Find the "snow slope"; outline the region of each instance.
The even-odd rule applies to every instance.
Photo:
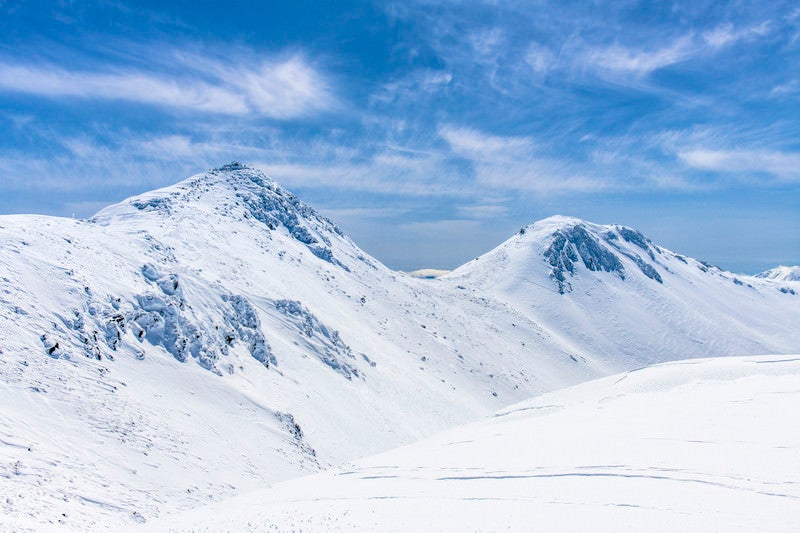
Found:
[[[616,225],[597,225],[575,218],[556,216],[531,224],[490,252],[464,265],[447,276],[449,280],[479,291],[507,305],[541,327],[582,360],[618,371],[630,368],[633,360],[641,364],[674,359],[678,353],[685,357],[794,352],[800,339],[798,293],[784,283],[725,272],[710,264],[680,255],[657,245],[634,229]]]
[[[330,221],[257,171],[238,166],[228,166],[107,208],[89,221],[36,216],[0,217],[0,490],[11,497],[2,501],[2,523],[63,524],[76,529],[113,527],[120,523],[142,520],[410,442],[538,392],[594,377],[599,370],[573,362],[562,348],[501,305],[462,290],[449,290],[391,271],[360,250]]]
[[[560,295],[547,252],[561,232],[583,224],[593,236],[603,229],[571,218],[541,222],[489,254],[440,279],[424,280],[393,272],[359,249],[337,226],[258,171],[234,163],[109,207],[88,221],[36,216],[0,216],[0,493],[0,526],[26,524],[33,528],[62,523],[72,529],[114,529],[121,524],[144,521],[406,444],[537,394],[652,362],[704,354],[790,353],[800,351],[800,297],[774,281],[734,276],[660,249],[654,259],[621,237],[613,251],[626,273],[591,270],[575,262]],[[661,283],[637,273],[646,269],[624,254],[635,252],[661,273]]]
[[[669,363],[617,375],[540,396],[426,440],[317,475],[278,484],[267,489],[159,521],[153,528],[174,531],[501,531],[795,531],[800,520],[800,415],[796,408],[800,400],[800,359],[796,356],[763,356],[693,360]]]

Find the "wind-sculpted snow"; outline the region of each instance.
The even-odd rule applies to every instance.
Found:
[[[342,229],[321,215],[290,192],[286,191],[273,182],[264,180],[262,176],[245,167],[234,167],[235,174],[244,176],[255,184],[258,188],[246,187],[238,189],[236,194],[244,203],[248,209],[247,214],[262,223],[271,231],[283,226],[293,238],[302,243],[316,256],[349,271],[348,267],[334,257],[330,240],[325,234],[326,230],[343,237]],[[322,231],[313,231],[312,226],[320,227]],[[219,170],[232,170],[224,167]]]
[[[338,332],[326,326],[312,313],[298,301],[288,300],[279,300],[274,303],[276,309],[286,318],[286,322],[302,334],[304,343],[308,345],[316,356],[326,365],[348,379],[361,376],[358,371],[353,365],[356,360],[351,348],[342,341]]]
[[[232,328],[234,333],[226,333],[224,341],[228,347],[239,339],[245,342],[249,353],[255,359],[267,367],[271,364],[278,364],[273,354],[261,331],[261,324],[256,310],[244,296],[238,295],[228,295],[222,294],[222,300],[231,306],[232,312],[224,315],[225,322]]]
[[[305,455],[312,458],[316,458],[316,451],[309,445],[305,442],[303,432],[300,426],[296,421],[294,417],[291,413],[276,412],[275,415],[276,419],[280,422],[286,431],[293,437],[295,446]]]
[[[624,240],[627,242],[633,243],[648,253],[651,259],[655,259],[655,256],[650,245],[651,245],[651,241],[638,231],[624,226],[617,226],[617,230]]]
[[[560,294],[571,290],[571,286],[565,275],[569,273],[572,277],[575,273],[575,265],[580,259],[588,270],[595,271],[616,272],[623,280],[625,276],[625,269],[617,256],[592,235],[581,225],[576,225],[571,227],[560,229],[553,235],[552,244],[544,251],[544,256],[548,261],[551,267],[551,277],[557,284]]]
[[[632,258],[640,269],[647,277],[656,281],[659,283],[663,283],[663,279],[657,270],[650,264],[646,262],[640,257],[637,255]]]
[[[253,358],[268,367],[277,362],[261,331],[260,323],[255,310],[243,296],[220,294],[219,316],[199,316],[185,297],[177,273],[161,274],[152,263],[141,267],[142,275],[155,290],[135,295],[130,299],[112,296],[98,299],[89,286],[84,288],[81,305],[66,316],[59,315],[62,324],[54,323],[50,331],[42,332],[41,339],[48,356],[70,358],[72,347],[81,347],[85,356],[100,360],[104,358],[114,359],[114,354],[125,345],[141,358],[145,357],[141,345],[145,341],[154,346],[161,346],[178,361],[184,362],[191,357],[206,369],[219,373],[218,363],[228,352],[229,347],[241,342]]]
[[[136,296],[136,304],[126,310],[121,319],[112,319],[106,323],[113,324],[117,341],[121,339],[127,322],[138,339],[146,338],[152,345],[162,346],[179,361],[184,362],[190,356],[197,360],[203,367],[219,373],[218,364],[223,356],[227,356],[229,348],[239,342],[243,343],[252,357],[267,367],[277,362],[260,329],[260,323],[254,309],[243,296],[222,294],[220,304],[221,318],[214,317],[210,322],[197,316],[190,305],[181,297],[164,290],[163,294],[150,293]]]
[[[131,205],[140,210],[145,211],[152,211],[159,212],[165,215],[171,214],[171,199],[167,197],[162,197],[158,198],[136,199],[131,201]]]
[[[654,266],[643,259],[639,254],[621,247],[617,242],[617,233],[610,232],[605,235],[605,239],[617,252],[633,261],[645,276],[658,282],[663,284],[663,279]],[[655,256],[649,246],[648,241],[642,234],[629,228],[619,227],[617,231],[622,235],[626,242],[631,242],[648,252],[650,258],[655,262]]]
[[[601,239],[589,232],[583,224],[576,224],[569,227],[560,228],[553,233],[551,243],[543,254],[551,268],[550,276],[556,284],[560,293],[563,294],[572,290],[572,286],[566,275],[573,277],[576,273],[576,265],[580,261],[589,271],[612,272],[618,275],[623,281],[626,277],[626,270],[617,254],[624,256],[633,261],[645,276],[662,284],[663,278],[653,264],[646,261],[637,253],[620,245],[618,241],[620,235],[625,242],[631,243],[645,251],[652,262],[656,261],[654,250],[661,252],[652,246],[651,241],[638,231],[622,226],[616,226],[614,231],[607,231],[602,237],[612,248],[605,247]]]

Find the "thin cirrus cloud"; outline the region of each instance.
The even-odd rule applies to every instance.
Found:
[[[645,75],[664,67],[687,59],[695,52],[694,39],[689,37],[682,37],[666,46],[651,50],[641,50],[615,45],[590,51],[584,59],[585,63],[601,71],[628,73],[639,76]]]
[[[0,62],[0,90],[52,98],[74,98],[115,100],[180,109],[229,115],[253,114],[278,119],[291,119],[331,108],[335,102],[328,81],[299,55],[284,60],[264,61],[255,67],[237,66],[223,67],[216,61],[196,62],[195,70],[188,70],[177,64],[178,76],[132,68],[117,68],[104,71],[70,70],[50,64],[19,64],[6,61]]]
[[[524,57],[525,61],[535,73],[540,74],[546,73],[549,70],[556,64],[557,59],[553,52],[548,48],[538,43],[530,43]]]
[[[769,150],[725,150],[697,149],[679,152],[678,157],[688,166],[697,169],[738,175],[744,177],[767,174],[782,182],[800,182],[800,153],[784,152]]]
[[[607,180],[586,175],[573,169],[571,164],[540,154],[540,147],[532,138],[524,136],[500,136],[488,134],[474,129],[446,126],[439,129],[439,135],[446,141],[454,155],[471,162],[476,182],[481,185],[506,190],[528,191],[540,194],[559,194],[573,192],[590,192],[610,189],[613,184]]]
[[[657,70],[698,57],[714,53],[742,42],[765,37],[770,33],[771,23],[767,21],[737,29],[731,24],[721,25],[700,34],[692,32],[680,36],[665,44],[653,47],[631,47],[615,44],[593,48],[588,48],[580,54],[578,62],[586,68],[607,74],[630,75],[636,77],[643,77]]]
[[[294,188],[328,188],[404,196],[424,196],[459,195],[467,192],[447,166],[440,159],[433,157],[411,158],[401,158],[395,155],[379,153],[357,162],[339,159],[306,163],[297,161],[281,162],[258,161],[255,165],[285,185]]]

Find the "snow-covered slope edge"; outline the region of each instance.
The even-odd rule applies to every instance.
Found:
[[[800,416],[796,408],[800,399],[800,356],[762,356],[691,360],[657,365],[546,394],[424,441],[310,477],[298,479],[157,522],[151,527],[174,531],[300,530],[305,531],[496,531],[501,530],[622,531],[794,531],[800,519]]]

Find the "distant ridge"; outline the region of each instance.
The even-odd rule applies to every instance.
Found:
[[[756,275],[756,277],[780,281],[792,281],[796,282],[800,281],[800,266],[779,266],[760,273]]]
[[[435,279],[445,275],[449,273],[449,270],[433,269],[421,269],[409,272],[405,272],[410,276],[418,278],[427,279]]]

